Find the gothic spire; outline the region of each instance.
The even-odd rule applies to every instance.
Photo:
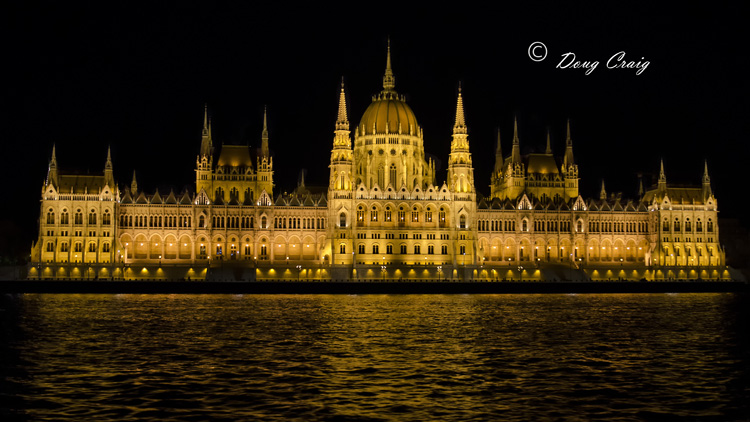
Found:
[[[573,146],[570,128],[570,120],[568,119],[567,123],[566,146],[566,150],[564,158],[564,171],[568,172],[567,171],[567,167],[574,164]]]
[[[109,146],[108,145],[107,158],[105,166],[105,169],[112,169],[111,154],[111,147]]]
[[[707,164],[707,160],[704,160],[704,173],[702,178],[703,192],[704,200],[705,200],[712,195],[712,191],[711,187],[710,178],[708,172]]]
[[[46,185],[50,184],[57,185],[57,172],[56,149],[54,143],[53,146],[51,157],[49,164]]]
[[[707,160],[704,160],[704,172],[703,177],[702,179],[703,183],[710,183],[710,178],[708,172],[707,164]]]
[[[203,132],[203,136],[205,137],[209,136],[209,123],[208,118],[207,103],[205,103],[204,106],[204,113]]]
[[[393,91],[395,87],[395,78],[392,71],[391,64],[390,44],[390,40],[388,37],[387,52],[387,57],[385,74],[383,78],[383,85],[384,91]]]
[[[467,128],[465,122],[464,108],[463,105],[461,85],[459,81],[457,104],[456,109],[456,115],[454,127],[453,132],[455,134],[467,134]]]
[[[136,172],[134,169],[133,174],[133,178],[131,184],[131,195],[135,196],[137,189]]]
[[[640,174],[639,177],[639,183],[638,194],[640,198],[642,198],[644,194],[643,179]]]
[[[268,136],[267,123],[267,107],[264,105],[263,127],[262,134],[262,139],[261,152],[262,156],[267,157],[269,156]]]
[[[520,143],[518,135],[517,122],[517,117],[514,117],[514,131],[512,147],[512,153],[511,158],[512,162],[516,163],[520,163],[521,161],[520,147]]]
[[[606,200],[607,196],[605,188],[605,184],[603,179],[602,178],[601,185],[600,196],[600,200]]]
[[[208,116],[207,103],[204,106],[204,114],[201,145],[200,154],[201,157],[210,157],[212,154],[213,145],[212,147],[211,127],[210,120]]]
[[[546,147],[545,154],[550,155],[552,154],[551,146],[550,133],[549,129],[548,128],[547,135],[547,142]]]
[[[500,130],[498,126],[497,131],[497,141],[495,155],[495,165],[494,169],[495,173],[500,173],[502,170],[503,160],[501,144]]]
[[[341,87],[339,99],[338,116],[336,123],[336,130],[349,130],[349,123],[347,115],[346,105],[346,101],[343,76],[341,82]]]
[[[657,186],[660,191],[665,191],[666,189],[666,182],[667,184],[664,168],[663,160],[664,159],[660,160],[660,171],[659,175],[658,184]]]

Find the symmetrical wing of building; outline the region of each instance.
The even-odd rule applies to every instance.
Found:
[[[554,157],[548,137],[546,152],[521,155],[519,135],[515,123],[510,154],[504,155],[498,138],[488,197],[477,193],[461,91],[459,87],[446,180],[437,180],[435,163],[425,155],[424,134],[405,98],[396,92],[389,49],[382,91],[376,95],[356,126],[350,127],[342,82],[329,167],[331,172],[326,191],[313,192],[302,183],[290,194],[277,194],[265,115],[260,147],[254,154],[248,146],[222,145],[217,156],[206,109],[196,169],[195,192],[145,192],[139,189],[134,175],[131,185],[121,189],[114,180],[109,151],[103,174],[97,176],[68,174],[58,169],[54,147],[41,197],[39,238],[32,248],[31,278],[200,278],[242,269],[243,278],[368,279],[545,279],[566,278],[610,279],[725,278],[724,254],[719,242],[716,203],[706,166],[701,186],[683,187],[668,185],[662,164],[657,184],[631,201],[607,195],[603,185],[598,199],[583,199],[579,194],[579,173],[568,123],[564,156]]]

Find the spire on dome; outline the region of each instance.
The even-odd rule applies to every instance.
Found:
[[[262,134],[262,139],[261,152],[262,156],[267,157],[269,156],[268,138],[267,121],[267,107],[264,105],[263,127]]]
[[[465,123],[465,119],[462,95],[461,83],[459,81],[458,93],[455,122],[453,132],[455,134],[467,134],[467,128]]]
[[[392,71],[391,64],[390,44],[390,40],[388,37],[387,52],[387,58],[385,74],[383,78],[383,85],[384,91],[393,91],[395,87],[395,78]]]
[[[548,128],[547,135],[547,142],[546,147],[545,154],[551,155],[552,153],[551,147],[550,132]]]
[[[343,76],[342,75],[338,112],[338,117],[336,123],[336,130],[349,130],[349,123],[347,115],[344,82]]]

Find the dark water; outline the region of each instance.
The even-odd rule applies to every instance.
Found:
[[[402,420],[414,421],[523,420],[750,420],[749,298],[734,294],[642,294],[638,295],[496,295],[350,296],[117,295],[5,295],[0,303],[1,332],[0,357],[0,420],[304,420],[357,421]]]

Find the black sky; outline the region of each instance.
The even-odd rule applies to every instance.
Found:
[[[447,162],[458,81],[462,83],[478,190],[488,194],[489,172],[494,163],[495,128],[500,127],[505,151],[509,151],[513,116],[517,114],[523,152],[544,150],[546,129],[551,129],[554,152],[563,153],[565,120],[570,118],[584,197],[597,196],[603,178],[609,191],[622,191],[625,198],[636,197],[639,172],[649,181],[664,158],[668,182],[698,184],[706,158],[722,217],[743,217],[749,204],[739,175],[748,158],[748,57],[744,40],[750,38],[741,6],[688,7],[677,2],[673,7],[580,5],[538,2],[480,10],[457,4],[450,10],[392,5],[392,9],[362,10],[339,8],[246,5],[230,7],[187,2],[166,6],[78,6],[66,2],[45,6],[23,3],[10,6],[5,17],[6,101],[4,144],[8,163],[1,168],[13,204],[0,208],[0,220],[20,229],[24,250],[36,235],[39,196],[53,142],[61,169],[102,172],[107,148],[111,144],[116,178],[121,186],[129,184],[133,170],[137,170],[139,186],[149,191],[193,186],[195,158],[200,145],[203,103],[209,103],[215,143],[247,143],[259,146],[263,106],[268,106],[270,145],[275,154],[277,192],[293,190],[300,169],[307,168],[307,184],[326,184],[340,78],[346,81],[352,127],[381,87],[387,36],[391,38],[396,90],[406,97],[425,133],[425,151]],[[629,60],[644,57],[651,65],[639,76],[632,70],[607,70],[604,61],[621,50]],[[565,52],[574,52],[579,59],[602,62],[588,77],[580,70],[554,68]],[[546,60],[538,63],[529,59],[527,49],[533,41],[543,41],[549,50]]]

